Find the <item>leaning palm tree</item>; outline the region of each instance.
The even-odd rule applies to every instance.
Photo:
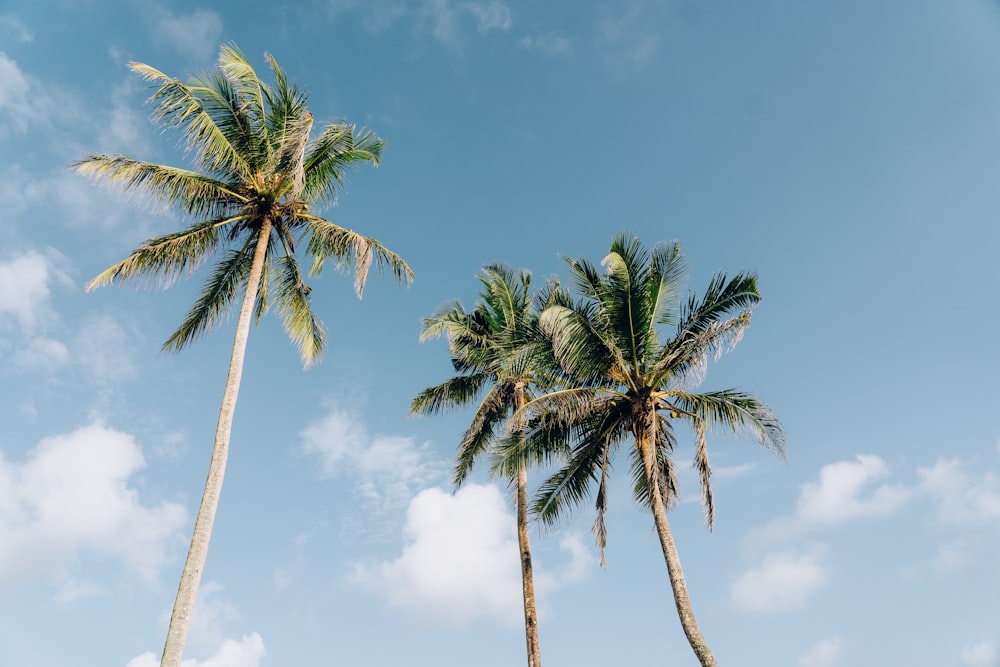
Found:
[[[383,143],[376,135],[343,122],[326,123],[315,138],[306,94],[287,78],[271,55],[266,57],[274,76],[274,84],[265,83],[235,46],[222,46],[217,68],[182,83],[145,64],[131,63],[129,67],[156,87],[150,99],[155,123],[180,131],[195,162],[195,171],[139,161],[126,155],[91,154],[73,165],[79,172],[155,202],[172,206],[196,221],[184,230],[147,240],[127,258],[91,279],[86,288],[151,280],[165,287],[212,257],[218,259],[189,315],[163,345],[164,350],[177,351],[214,327],[230,311],[240,291],[242,298],[209,471],[169,625],[161,667],[180,667],[190,619],[207,553],[227,460],[232,424],[251,321],[259,321],[272,303],[307,367],[319,358],[325,343],[324,327],[311,309],[310,294],[296,255],[296,245],[304,245],[315,275],[330,258],[340,269],[353,269],[356,292],[360,298],[372,263],[407,283],[413,275],[403,260],[376,241],[315,215],[313,208],[335,203],[347,169],[360,162],[379,163]]]
[[[475,414],[459,445],[454,480],[459,487],[468,477],[476,461],[489,453],[496,454],[506,448],[522,451],[523,425],[509,421],[550,382],[555,364],[550,344],[539,328],[538,314],[547,304],[558,300],[559,291],[553,282],[533,297],[530,292],[531,273],[523,270],[517,274],[506,264],[494,264],[485,266],[479,278],[482,284],[481,299],[473,311],[468,312],[457,301],[423,322],[421,341],[445,335],[449,340],[453,367],[457,375],[443,383],[420,392],[412,401],[411,412],[426,414],[464,406],[479,399]],[[528,663],[529,667],[541,667],[531,556],[528,532],[527,462],[522,458],[519,464],[504,472],[514,488]],[[504,463],[496,458],[497,467]]]
[[[708,527],[712,527],[714,511],[705,431],[714,426],[749,431],[760,444],[777,453],[785,452],[783,428],[767,406],[753,395],[733,389],[704,393],[692,391],[701,382],[709,354],[717,357],[737,343],[750,321],[750,309],[760,300],[754,275],[742,273],[728,280],[724,274],[715,274],[702,298],[681,296],[686,270],[678,244],[658,245],[648,252],[637,238],[623,234],[616,236],[603,262],[606,273],[586,260],[568,260],[572,279],[582,296],[576,304],[549,306],[540,317],[541,328],[551,336],[554,353],[564,369],[566,386],[542,397],[527,409],[536,413],[531,438],[550,443],[569,442],[573,445],[564,466],[540,486],[534,509],[543,524],[551,523],[590,494],[593,482],[597,484],[594,532],[602,552],[606,544],[607,483],[613,460],[622,443],[629,443],[636,499],[651,510],[665,560],[676,606],[684,632],[702,666],[718,665],[696,622],[666,512],[679,496],[671,455],[676,441],[674,421],[687,422],[695,436],[694,466],[699,471]],[[661,340],[661,327],[677,327],[673,335]]]

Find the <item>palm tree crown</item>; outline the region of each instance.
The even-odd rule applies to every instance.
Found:
[[[540,330],[538,314],[547,304],[559,302],[560,294],[555,283],[550,283],[533,297],[530,291],[531,274],[525,270],[517,273],[504,263],[485,266],[479,277],[482,287],[476,308],[468,313],[457,301],[425,321],[421,340],[445,335],[449,339],[452,364],[457,375],[441,384],[420,392],[412,402],[411,412],[434,413],[467,405],[481,396],[471,423],[459,444],[454,480],[460,486],[468,477],[476,461],[488,452],[493,454],[493,471],[509,479],[514,487],[521,566],[528,667],[540,667],[541,663],[528,528],[528,507],[526,461],[522,455],[516,464],[503,450],[522,452],[524,422],[510,418],[523,414],[523,407],[549,384],[556,366],[550,343]]]
[[[339,268],[354,268],[356,292],[361,296],[371,264],[389,269],[396,278],[409,283],[413,275],[404,261],[376,241],[314,215],[313,209],[335,203],[347,169],[360,161],[378,165],[384,143],[374,134],[343,122],[327,122],[316,137],[311,137],[313,118],[307,107],[307,94],[289,81],[272,56],[266,56],[275,77],[274,86],[263,82],[236,46],[222,46],[217,68],[183,83],[145,64],[131,63],[130,68],[158,87],[150,98],[156,123],[181,132],[194,159],[196,171],[139,161],[126,155],[91,154],[73,165],[78,171],[179,210],[198,221],[182,231],[149,239],[129,256],[89,281],[88,289],[112,283],[129,283],[141,279],[155,279],[162,287],[191,272],[212,255],[219,258],[190,313],[163,346],[168,350],[179,350],[213,326],[247,284],[256,246],[263,238],[265,262],[254,309],[258,322],[273,300],[289,337],[299,348],[305,365],[315,362],[325,345],[325,330],[310,306],[310,293],[295,253],[305,238],[311,273],[318,273],[331,257]]]
[[[722,272],[713,277],[703,297],[681,295],[687,273],[678,243],[658,245],[648,251],[635,236],[616,235],[603,264],[605,272],[586,260],[567,260],[573,281],[582,296],[575,304],[553,304],[542,313],[539,326],[551,337],[554,353],[565,371],[564,386],[540,398],[529,410],[535,414],[531,440],[572,446],[565,465],[541,485],[534,508],[542,523],[551,523],[590,494],[594,482],[597,486],[594,532],[602,554],[606,543],[607,479],[617,452],[622,443],[631,442],[631,468],[636,498],[653,512],[685,631],[703,665],[716,664],[694,621],[665,513],[679,495],[671,454],[677,441],[672,422],[679,420],[692,426],[695,437],[695,467],[699,471],[708,526],[715,518],[705,432],[715,426],[749,431],[758,442],[774,452],[784,453],[785,440],[781,425],[764,403],[747,393],[733,389],[702,393],[692,391],[702,380],[709,355],[717,357],[737,343],[750,322],[750,310],[760,299],[754,275],[741,273],[729,279]],[[675,327],[671,336],[662,338],[661,329]]]

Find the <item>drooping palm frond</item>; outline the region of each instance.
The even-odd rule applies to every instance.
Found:
[[[253,239],[249,239],[242,249],[227,251],[218,263],[202,289],[200,295],[182,324],[167,340],[161,348],[165,351],[179,351],[201,334],[212,330],[218,319],[227,313],[240,288],[244,286],[250,271],[255,244]]]
[[[486,393],[476,410],[470,425],[459,444],[453,478],[453,482],[457,487],[466,480],[476,463],[495,441],[512,409],[515,399],[513,389],[509,384],[494,384]]]
[[[751,394],[733,389],[726,389],[718,391],[699,393],[691,393],[679,390],[669,392],[667,406],[674,405],[684,411],[698,416],[709,429],[720,427],[738,433],[746,431],[761,445],[770,451],[780,456],[784,456],[786,452],[786,437],[781,423],[767,404]]]
[[[276,293],[277,311],[283,322],[286,333],[299,349],[304,365],[308,367],[317,361],[322,353],[326,342],[325,328],[311,308],[310,297],[311,288],[306,285],[294,256],[287,254],[275,260],[278,272]]]
[[[396,280],[408,284],[413,281],[413,273],[403,259],[373,239],[336,225],[324,219],[304,214],[299,217],[307,223],[310,229],[310,238],[307,251],[314,257],[311,273],[318,275],[326,262],[332,258],[339,270],[348,270],[352,268],[355,276],[355,290],[360,299],[366,283],[370,267],[374,264],[381,274],[388,270]]]

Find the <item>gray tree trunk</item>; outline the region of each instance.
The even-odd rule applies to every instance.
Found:
[[[656,440],[655,428],[656,418],[653,412],[644,428],[637,435],[637,443],[643,462],[647,479],[650,507],[665,560],[676,608],[682,627],[690,645],[702,667],[718,667],[718,664],[699,628],[694,615],[678,553],[667,519],[665,505],[659,483],[659,475],[655,463],[654,447]]]
[[[236,329],[227,380],[220,410],[210,466],[198,513],[190,546],[182,573],[170,621],[160,667],[180,667],[193,609],[206,559],[226,467],[234,413],[240,385],[251,321],[261,279],[271,228],[271,219],[265,219],[262,224],[255,250]]]

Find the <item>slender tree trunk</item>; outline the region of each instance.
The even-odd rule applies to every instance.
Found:
[[[209,471],[196,520],[191,543],[181,577],[170,621],[160,667],[180,667],[193,609],[206,559],[226,466],[234,413],[240,384],[251,321],[261,279],[271,228],[271,220],[265,217],[258,238],[236,329],[228,374],[219,415]]]
[[[532,559],[529,542],[527,507],[527,475],[526,466],[522,463],[517,472],[515,483],[516,493],[517,528],[521,568],[528,667],[541,667],[541,661],[535,596],[534,592]],[[519,384],[516,388],[516,406],[518,410],[523,409],[525,402],[524,387]]]
[[[699,628],[694,615],[678,553],[667,519],[665,505],[659,483],[659,475],[655,464],[656,420],[655,411],[650,410],[648,416],[647,423],[642,425],[641,432],[636,434],[637,444],[641,454],[646,474],[649,493],[649,500],[656,530],[660,540],[678,615],[683,629],[690,645],[702,667],[718,667],[718,664]]]

